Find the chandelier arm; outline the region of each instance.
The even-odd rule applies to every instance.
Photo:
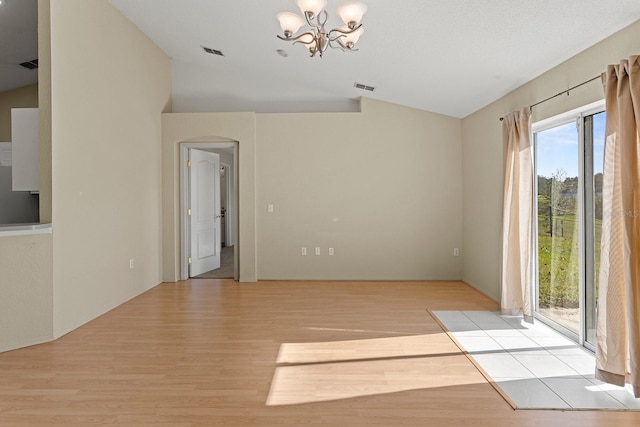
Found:
[[[317,23],[318,21],[319,27],[325,28],[324,27],[328,19],[328,13],[326,9],[323,9],[318,15],[316,18]],[[321,18],[321,16],[322,14],[324,19]]]
[[[352,33],[356,31],[362,27],[362,24],[360,24],[351,29],[347,30],[343,30],[339,28],[337,28],[330,30],[328,34],[331,35],[331,33],[338,32],[336,33],[341,33],[341,35],[345,35],[345,36]]]
[[[295,37],[288,37],[290,38],[279,36],[281,35],[277,35],[278,38],[285,41],[291,41],[300,43],[309,44],[315,41],[315,34],[311,31],[307,31]],[[313,41],[311,42],[307,42],[299,41],[299,39],[306,35],[310,35],[312,37]]]
[[[350,32],[345,32],[338,29],[329,32],[330,35],[334,31],[344,33],[334,37],[328,37],[328,44],[331,48],[343,50],[341,51],[345,52],[355,52],[359,50],[359,49],[345,45],[341,39],[346,37]],[[334,46],[332,42],[336,42],[339,46]],[[354,31],[358,29],[356,28]]]
[[[315,44],[315,40],[309,41],[311,42],[307,42],[299,40],[293,42],[293,45],[298,44],[303,44],[307,46],[309,46]]]
[[[338,42],[337,42],[338,44],[336,47],[333,42],[337,41],[336,40],[332,40],[334,41],[329,41],[328,45],[333,49],[339,49],[344,52],[348,51],[347,50],[342,43]]]
[[[339,49],[344,52],[355,52],[359,50],[360,49],[354,48],[349,48],[343,44],[341,40],[340,41],[340,37],[344,37],[345,36],[340,36],[328,41],[329,46],[334,49]],[[336,42],[339,46],[334,46],[332,42]]]
[[[304,15],[307,25],[311,27],[316,29],[319,33],[323,28],[325,23],[326,23],[328,15],[326,11],[326,10],[321,11],[318,15],[314,15],[310,12],[304,12],[303,16]],[[321,22],[319,16],[323,11],[325,15],[325,18],[323,22]]]

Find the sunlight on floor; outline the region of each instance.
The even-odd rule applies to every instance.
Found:
[[[279,365],[276,369],[266,404],[270,406],[309,403],[437,387],[459,386],[487,382],[445,333],[344,341],[306,343],[285,343],[281,345],[277,361]]]
[[[640,399],[635,399],[625,388],[605,384],[595,378],[595,359],[592,353],[537,320],[534,324],[524,323],[520,317],[501,316],[498,312],[476,311],[434,311],[433,313],[466,352],[500,390],[508,396],[515,409],[593,409],[640,410]]]

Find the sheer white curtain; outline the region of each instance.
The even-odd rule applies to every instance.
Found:
[[[508,315],[524,315],[525,320],[532,321],[533,315],[531,296],[533,255],[532,247],[533,197],[534,184],[532,147],[530,138],[531,130],[531,114],[529,108],[524,108],[505,117],[503,121],[504,165],[503,220],[502,228],[501,303],[501,313]]]
[[[621,385],[630,384],[636,397],[640,397],[640,144],[638,131],[640,122],[640,56],[633,56],[617,65],[610,65],[602,77],[605,92],[607,117],[605,151],[605,163],[603,177],[603,213],[596,338],[596,377],[606,382]]]

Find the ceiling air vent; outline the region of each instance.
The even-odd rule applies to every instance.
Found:
[[[38,59],[34,59],[34,60],[29,61],[18,64],[23,67],[31,70],[39,68],[38,67]]]
[[[375,89],[375,87],[359,83],[355,82],[357,83],[354,83],[354,87],[358,88],[359,89],[365,90],[373,92]]]
[[[204,46],[202,46],[203,50],[208,53],[211,54],[220,56],[224,56],[224,54],[219,50],[212,49]]]

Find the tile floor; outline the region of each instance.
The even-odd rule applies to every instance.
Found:
[[[518,408],[555,409],[589,409],[640,410],[640,399],[636,399],[624,388],[606,384],[594,378],[595,360],[592,353],[537,320],[533,325],[523,322],[520,317],[502,316],[498,312],[476,311],[433,311],[437,317],[458,342],[504,392],[508,395]]]

